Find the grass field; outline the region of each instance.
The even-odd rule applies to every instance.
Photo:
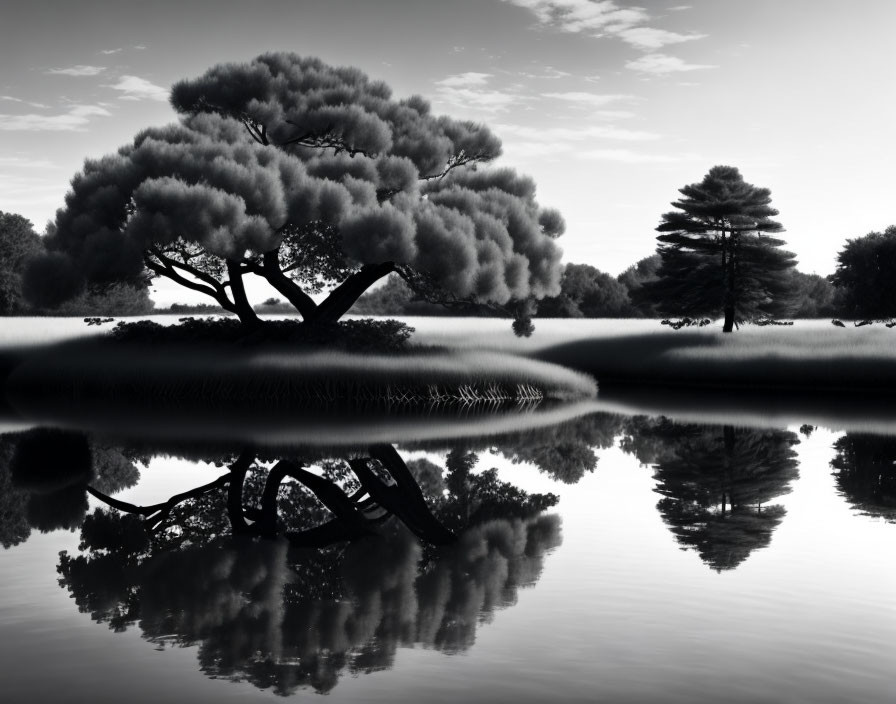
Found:
[[[536,332],[531,338],[520,340],[496,321],[453,319],[449,326],[428,318],[407,321],[418,328],[413,340],[416,344],[437,344],[450,347],[496,349],[542,360],[592,374],[601,385],[625,383],[702,387],[783,388],[886,392],[896,391],[896,330],[882,325],[835,327],[828,320],[796,321],[793,326],[745,326],[731,334],[722,334],[720,325],[675,331],[652,320],[536,320]]]

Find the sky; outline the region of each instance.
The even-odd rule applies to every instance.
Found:
[[[540,204],[560,209],[568,224],[561,241],[565,262],[586,263],[615,275],[656,250],[656,227],[683,185],[700,181],[714,164],[736,165],[749,183],[770,189],[787,244],[805,273],[831,274],[844,242],[896,223],[893,167],[896,163],[896,51],[892,48],[896,3],[891,0],[684,0],[629,2],[625,0],[300,0],[192,0],[140,2],[125,0],[34,0],[6,13],[0,27],[0,211],[23,214],[40,233],[62,203],[70,181],[86,159],[99,157],[129,142],[140,129],[177,120],[166,99],[172,82],[197,76],[216,63],[247,61],[265,51],[289,51],[356,68],[389,84],[398,98],[420,93],[432,102],[435,112],[488,124],[505,144],[500,162],[535,178]]]

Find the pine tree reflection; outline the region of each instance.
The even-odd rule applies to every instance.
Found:
[[[831,464],[839,491],[850,504],[862,514],[881,518],[896,523],[896,437],[856,433],[848,433],[835,442],[834,447],[837,453]]]
[[[683,549],[695,549],[706,564],[718,571],[737,568],[754,550],[768,546],[773,532],[785,515],[784,507],[768,504],[771,500],[790,492],[789,483],[798,476],[796,454],[791,447],[799,442],[796,434],[786,431],[672,424],[667,419],[634,419],[622,444],[623,449],[636,455],[642,463],[654,465],[657,482],[656,491],[663,496],[656,507]]]
[[[228,491],[221,485],[172,504],[163,525],[148,538],[139,512],[98,509],[86,518],[81,533],[81,555],[60,554],[60,583],[70,591],[81,610],[118,631],[138,622],[144,637],[158,644],[199,645],[199,666],[208,676],[244,680],[284,695],[306,686],[321,692],[330,691],[344,673],[356,674],[391,667],[398,647],[420,645],[451,653],[465,650],[474,642],[477,627],[496,610],[514,604],[518,589],[534,583],[540,574],[545,553],[560,542],[559,519],[539,513],[557,500],[551,496],[530,495],[499,481],[493,472],[471,473],[476,455],[461,450],[449,454],[446,476],[439,482],[432,462],[411,463],[427,504],[441,523],[465,529],[451,546],[424,545],[398,520],[385,521],[377,532],[338,548],[303,549],[283,537],[268,541],[238,530],[235,537],[224,535],[233,523]],[[317,499],[297,482],[279,483],[279,518],[303,516],[304,525],[284,524],[281,536],[293,536],[321,517],[307,511]],[[270,473],[247,472],[244,493],[246,516],[263,503]]]

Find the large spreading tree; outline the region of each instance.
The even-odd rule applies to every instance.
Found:
[[[891,318],[896,316],[896,226],[891,226],[882,232],[872,232],[862,237],[849,240],[838,255],[838,266],[831,280],[844,294],[844,313],[855,317],[876,318]]]
[[[393,100],[390,89],[353,68],[337,68],[292,54],[272,52],[246,63],[217,65],[195,80],[180,81],[172,88],[171,103],[182,116],[177,124],[144,130],[115,154],[89,161],[75,178],[47,242],[49,253],[30,266],[28,291],[43,305],[60,302],[88,287],[161,275],[208,296],[252,329],[260,324],[246,295],[244,276],[262,277],[295,307],[307,324],[337,321],[372,283],[396,271],[420,294],[441,302],[486,302],[527,316],[533,300],[559,293],[561,251],[554,240],[565,229],[561,215],[536,203],[534,181],[509,169],[477,168],[501,155],[501,143],[485,126],[433,115],[423,97]],[[322,301],[312,296],[330,290]]]
[[[662,257],[657,280],[643,284],[638,298],[655,305],[661,315],[724,316],[723,332],[730,332],[740,322],[772,314],[774,302],[787,295],[787,270],[795,265],[794,254],[779,249],[784,241],[768,235],[782,231],[782,224],[771,219],[779,213],[771,206],[770,189],[756,187],[744,181],[738,169],[730,166],[714,166],[701,182],[688,185],[679,190],[683,197],[671,204],[678,210],[665,213],[657,229],[660,233],[657,253]]]

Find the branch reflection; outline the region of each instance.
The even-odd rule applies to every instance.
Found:
[[[271,458],[246,448],[238,454],[211,458],[226,465],[221,477],[153,505],[137,505],[112,496],[138,477],[136,462],[153,454],[107,447],[76,433],[41,430],[0,438],[0,478],[4,491],[3,545],[24,541],[32,529],[81,528],[78,553],[61,552],[57,568],[60,585],[70,593],[79,609],[118,632],[137,626],[145,639],[160,646],[198,646],[199,669],[210,677],[244,681],[284,696],[303,688],[329,693],[342,677],[392,667],[398,648],[421,646],[449,653],[465,652],[475,642],[477,630],[498,610],[515,604],[519,589],[536,583],[547,552],[560,544],[560,518],[542,512],[557,502],[552,494],[529,494],[499,479],[495,470],[473,471],[479,456],[463,447],[448,452],[444,467],[427,458],[405,463],[392,445],[371,446],[363,456],[307,460],[297,456]],[[103,505],[88,513],[88,495]]]

